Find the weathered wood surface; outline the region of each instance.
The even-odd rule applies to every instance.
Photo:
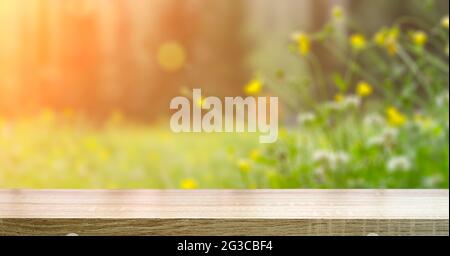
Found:
[[[65,235],[71,233],[82,235],[265,235],[371,235],[449,235],[449,190],[247,190],[211,190],[189,191],[165,190],[0,190],[0,235]]]

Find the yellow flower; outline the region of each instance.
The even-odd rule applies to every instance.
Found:
[[[344,15],[344,11],[342,7],[340,6],[334,6],[332,10],[332,16],[336,19],[341,19]]]
[[[258,95],[262,90],[263,86],[263,82],[259,79],[253,79],[245,86],[244,91],[247,95]]]
[[[391,107],[386,110],[386,112],[388,121],[391,126],[400,127],[406,124],[407,120],[408,122],[407,117],[394,107]]]
[[[299,52],[301,56],[306,56],[310,53],[311,49],[311,40],[309,36],[307,34],[303,33],[298,33],[294,35],[293,38],[297,43]]]
[[[373,40],[377,46],[384,47],[386,42],[387,34],[387,30],[388,29],[384,28],[383,29],[379,31],[374,35]]]
[[[245,173],[249,172],[251,170],[251,166],[249,162],[245,160],[239,160],[237,164],[239,169],[241,169],[239,170]]]
[[[343,101],[345,97],[342,93],[339,93],[335,95],[334,98],[335,101],[338,102],[338,103]]]
[[[373,87],[368,83],[364,81],[361,81],[357,86],[357,94],[362,97],[366,97],[370,96],[373,92]]]
[[[101,161],[105,162],[109,160],[111,156],[111,154],[108,150],[104,148],[101,148],[97,150],[97,155],[100,161]]]
[[[398,50],[398,41],[399,29],[395,27],[391,28],[392,29],[384,28],[376,33],[373,40],[377,46],[385,48],[389,55],[393,56],[397,54]]]
[[[446,29],[449,29],[449,16],[445,16],[447,17],[442,18],[441,23],[442,27]]]
[[[421,46],[423,46],[427,43],[428,39],[428,37],[426,33],[422,31],[417,31],[412,34],[412,40],[415,45],[423,47]]]
[[[259,150],[257,149],[255,149],[251,151],[250,154],[250,158],[255,161],[257,161],[260,157],[261,155]]]
[[[363,50],[367,48],[367,41],[364,35],[360,34],[355,34],[350,37],[350,43],[352,47],[355,51],[359,51]]]
[[[392,39],[388,39],[386,42],[385,46],[386,50],[390,56],[395,56],[397,54],[398,50],[398,45],[397,40]]]
[[[184,179],[181,183],[180,187],[183,189],[194,189],[198,188],[198,186],[197,182],[193,179]]]
[[[90,151],[95,152],[99,149],[99,144],[97,138],[93,136],[89,136],[89,137],[84,138],[82,142],[84,146],[84,147]]]

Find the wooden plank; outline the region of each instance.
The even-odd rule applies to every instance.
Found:
[[[367,235],[371,234],[386,235],[449,235],[448,227],[449,213],[449,190],[196,190],[190,191],[168,190],[0,190],[0,235],[65,235],[71,233],[82,235],[265,235]]]

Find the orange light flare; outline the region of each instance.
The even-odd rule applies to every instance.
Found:
[[[84,111],[108,112],[113,106],[132,105],[128,108],[153,108],[151,101],[161,95],[170,94],[171,86],[159,86],[164,83],[173,84],[184,78],[180,71],[185,70],[188,64],[190,51],[180,30],[174,26],[170,27],[171,31],[166,30],[161,13],[168,12],[169,20],[176,19],[176,15],[166,5],[172,5],[163,0],[147,1],[132,1],[88,0],[0,0],[0,115],[11,111],[18,115],[38,112],[44,107],[60,110],[68,108]],[[145,92],[148,99],[144,102],[143,97],[136,96],[138,91]],[[130,102],[132,97],[141,98],[142,102]],[[139,109],[143,114],[149,111]]]

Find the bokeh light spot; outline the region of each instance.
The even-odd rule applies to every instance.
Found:
[[[159,66],[165,71],[170,72],[175,72],[183,68],[186,62],[186,53],[184,47],[180,44],[176,42],[168,42],[161,45],[158,50],[157,57]]]

